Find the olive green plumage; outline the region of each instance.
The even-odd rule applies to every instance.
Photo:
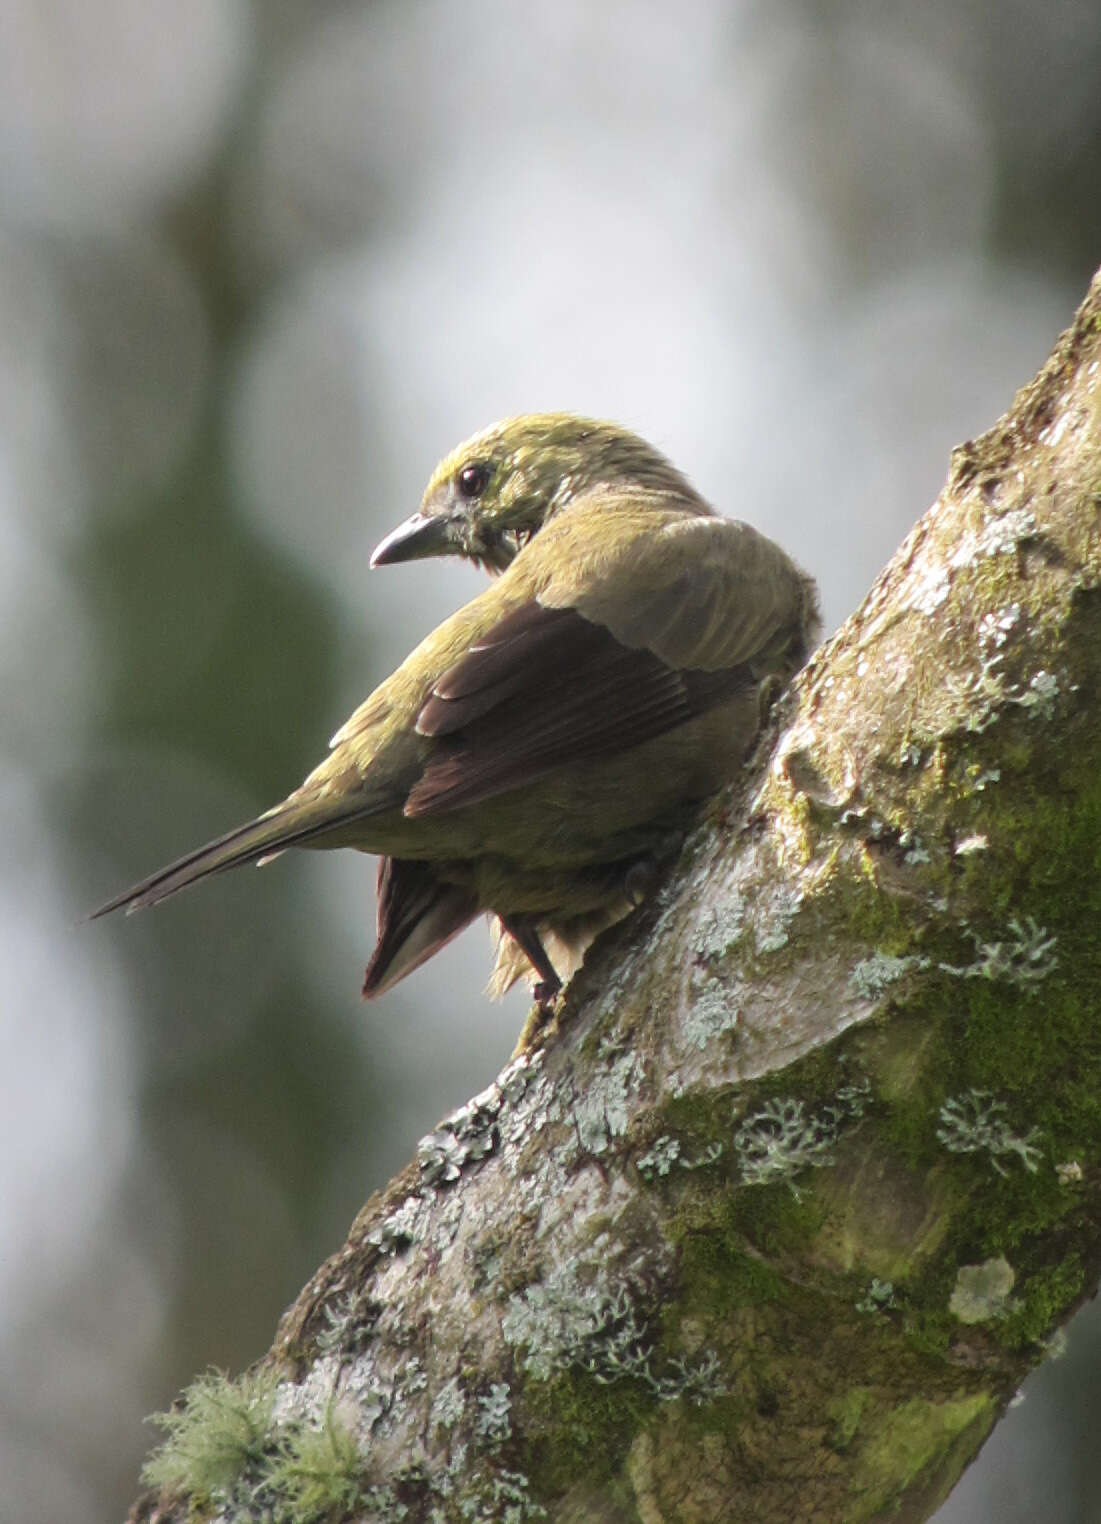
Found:
[[[493,912],[503,928],[494,987],[503,990],[531,964],[549,995],[598,930],[623,914],[644,890],[656,861],[674,847],[697,805],[735,772],[759,730],[762,682],[789,676],[803,661],[818,629],[814,585],[775,544],[745,525],[718,517],[661,454],[623,428],[571,415],[547,414],[505,419],[448,455],[431,478],[420,511],[380,544],[372,566],[442,554],[459,554],[499,574],[485,591],[433,631],[343,725],[323,762],[276,808],[133,886],[94,913],[149,906],[203,877],[248,862],[265,861],[288,847],[351,847],[379,855],[379,942],[367,971],[364,994],[379,994],[433,953],[482,911]]]

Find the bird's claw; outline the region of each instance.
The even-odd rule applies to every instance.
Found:
[[[544,1012],[548,1011],[556,1002],[562,990],[561,980],[540,979],[532,985],[532,995],[535,1002]]]

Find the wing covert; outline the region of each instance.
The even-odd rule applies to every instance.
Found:
[[[629,749],[682,723],[754,680],[746,664],[714,672],[674,670],[651,651],[624,645],[608,630],[570,609],[549,609],[534,600],[509,615],[439,679],[420,710],[416,730],[438,743],[404,805],[407,816],[424,815],[467,805],[520,786],[564,763],[595,759]]]
[[[716,516],[671,515],[653,532],[623,537],[612,565],[605,559],[593,570],[577,557],[539,597],[546,607],[567,606],[608,629],[627,646],[648,648],[673,668],[715,670],[745,662],[792,670],[800,664],[818,627],[815,586],[774,543],[748,525]],[[570,530],[585,534],[580,514]]]

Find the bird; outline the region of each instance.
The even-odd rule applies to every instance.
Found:
[[[820,626],[816,585],[777,544],[748,524],[720,516],[661,451],[618,424],[564,413],[532,413],[504,419],[477,433],[445,457],[431,476],[419,510],[383,539],[370,558],[372,569],[447,554],[475,563],[492,575],[486,589],[433,630],[335,733],[325,758],[281,803],[125,889],[91,914],[150,907],[200,880],[244,864],[265,864],[286,850],[350,848],[377,856],[377,941],[362,983],[367,1000],[389,991],[484,912],[497,930],[497,955],[489,993],[498,995],[528,975],[540,1006],[552,1005],[597,935],[643,899],[704,802],[737,773],[760,733],[767,704],[810,654]]]

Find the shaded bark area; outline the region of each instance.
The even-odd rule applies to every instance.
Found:
[[[1045,368],[992,431],[955,452],[947,485],[856,613],[812,661],[784,702],[774,746],[710,812],[654,900],[593,950],[550,1031],[419,1146],[417,1158],[369,1204],[284,1318],[268,1360],[238,1382],[206,1377],[175,1415],[134,1518],[423,1519],[654,1521],[924,1520],[941,1502],[1057,1329],[1095,1287],[1101,1266],[1101,896],[1095,871],[1101,846],[1101,277]]]

